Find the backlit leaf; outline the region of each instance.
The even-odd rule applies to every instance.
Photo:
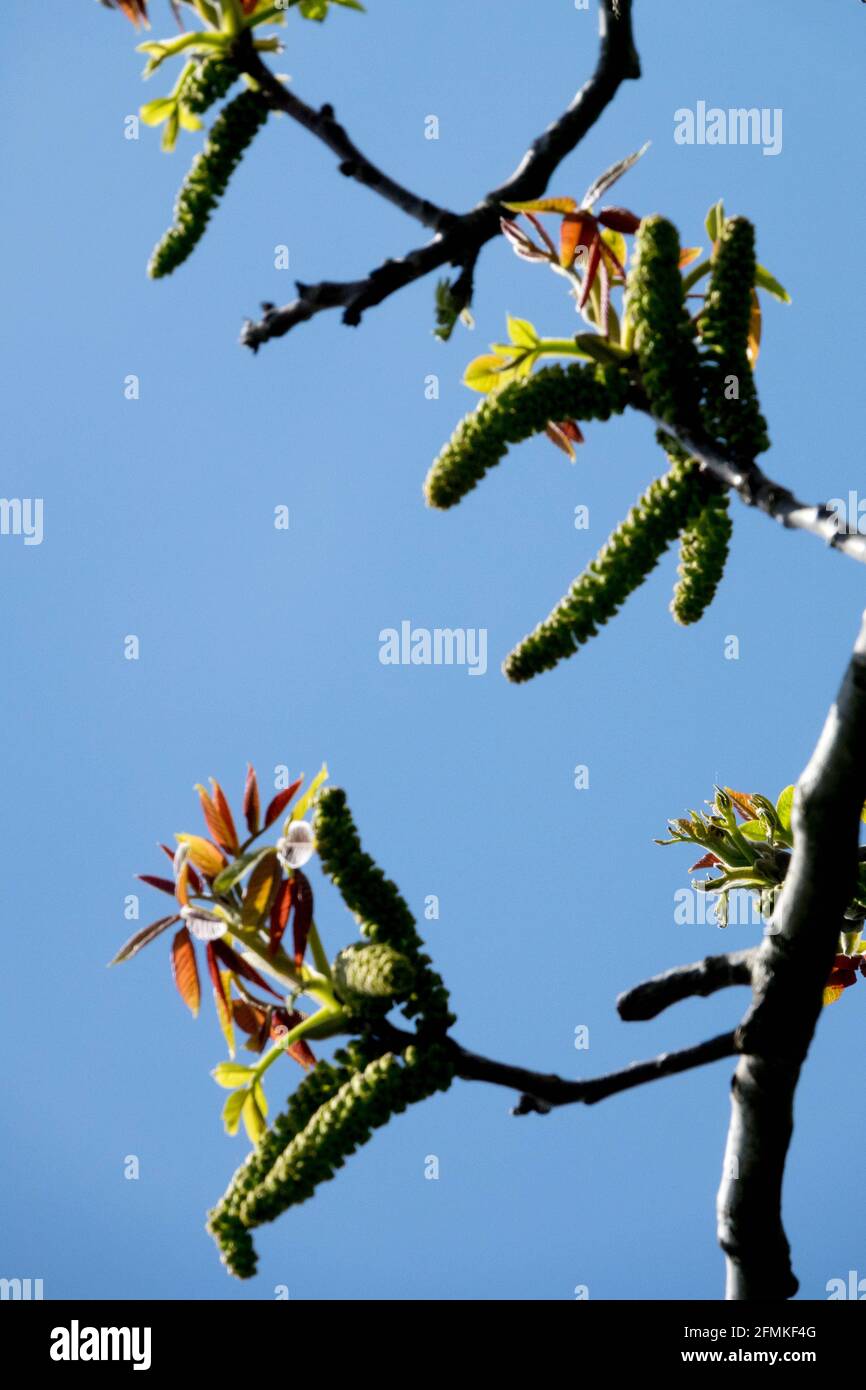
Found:
[[[247,1092],[242,1109],[242,1115],[247,1135],[252,1143],[257,1143],[266,1129],[266,1121],[260,1110],[253,1092]]]
[[[287,925],[293,898],[293,880],[289,879],[282,881],[278,888],[270,910],[269,937],[269,954],[275,955],[281,943]]]
[[[257,928],[261,925],[269,909],[281,875],[281,870],[275,848],[262,854],[250,875],[243,901],[241,921],[244,927]]]
[[[792,810],[795,788],[793,785],[789,785],[780,794],[776,804],[776,809],[779,815],[782,825],[784,829],[790,831],[791,827]]]
[[[588,189],[581,203],[582,208],[589,208],[621,177],[640,159],[649,147],[648,141],[640,149],[609,167]]]
[[[507,326],[511,343],[517,346],[531,348],[538,344],[539,338],[533,324],[527,320],[507,315]]]
[[[227,1044],[230,1056],[235,1057],[235,1044],[232,1013],[229,1000],[230,980],[230,972],[220,972],[214,942],[208,942],[206,946],[206,955],[209,973],[213,987],[214,1000],[219,1023]]]
[[[248,766],[243,799],[243,811],[247,826],[251,834],[257,833],[260,823],[260,799],[257,778],[253,767],[251,763]]]
[[[219,1064],[212,1070],[211,1074],[217,1084],[225,1088],[231,1089],[248,1084],[254,1073],[254,1068],[238,1063],[230,1063],[224,1062]]]
[[[228,1096],[223,1107],[222,1116],[224,1127],[227,1133],[231,1135],[236,1134],[240,1123],[241,1113],[247,1094],[246,1089],[238,1089]]]
[[[539,199],[520,202],[508,202],[503,204],[508,210],[516,212],[551,213],[567,214],[578,211],[578,205],[573,197],[547,197]]]
[[[302,964],[306,950],[310,927],[313,917],[313,895],[311,886],[306,877],[300,870],[296,870],[293,877],[293,944],[295,965]]]
[[[264,823],[265,827],[269,826],[274,822],[297,792],[303,781],[303,774],[287,788],[279,792],[270,802],[265,813]]]
[[[172,971],[175,984],[182,998],[196,1018],[199,1012],[201,995],[198,969],[194,944],[185,925],[178,931],[173,940],[171,957]]]
[[[788,304],[792,302],[789,294],[779,282],[762,266],[758,265],[756,269],[755,286],[768,292],[781,302]]]
[[[189,847],[189,857],[192,861],[206,876],[211,877],[217,876],[226,865],[226,858],[219,849],[211,841],[199,836],[184,833],[174,836],[181,843],[186,843]]]
[[[215,939],[213,943],[214,952],[223,965],[231,972],[245,979],[272,994],[277,998],[282,998],[267,982],[257,970],[251,965],[235,950],[222,939]]]
[[[301,819],[312,806],[319,790],[328,777],[328,766],[324,763],[292,810],[290,819],[295,820]]]
[[[485,393],[495,389],[504,384],[507,378],[503,368],[508,360],[497,354],[483,354],[470,362],[466,368],[463,377],[463,382],[467,387],[481,393]]]

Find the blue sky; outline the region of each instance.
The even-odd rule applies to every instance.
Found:
[[[592,426],[574,467],[542,439],[522,446],[451,514],[427,511],[420,490],[428,464],[474,398],[459,382],[465,362],[501,336],[506,310],[559,337],[575,330],[560,282],[493,243],[481,258],[472,335],[461,329],[445,347],[431,337],[433,281],[413,285],[350,331],[326,314],[253,357],[236,345],[241,321],[264,299],[290,299],[292,279],[349,278],[418,243],[419,231],[402,214],[338,175],[331,154],[287,121],[273,120],[249,154],[194,260],[157,285],[143,274],[197,136],[163,157],[154,131],[126,141],[123,119],[163,86],[141,87],[132,28],[91,1],[9,7],[1,77],[16,136],[5,147],[3,414],[4,496],[44,498],[44,543],[0,537],[5,878],[2,1275],[43,1278],[46,1297],[200,1298],[302,1298],[569,1299],[580,1284],[595,1298],[713,1298],[722,1290],[712,1211],[728,1115],[728,1063],[585,1108],[513,1120],[508,1092],[464,1082],[394,1121],[309,1203],[259,1234],[260,1276],[243,1286],[225,1276],[202,1222],[244,1149],[220,1130],[220,1093],[207,1074],[224,1052],[211,1010],[193,1024],[172,989],[165,943],[111,973],[104,964],[131,929],[123,910],[136,871],[161,871],[155,840],[198,825],[193,783],[214,774],[238,797],[246,761],[313,773],[324,758],[348,794],[365,841],[421,916],[426,895],[439,895],[441,919],[421,923],[459,1014],[456,1037],[486,1055],[575,1076],[599,1073],[730,1028],[746,1003],[743,991],[687,1003],[648,1025],[621,1024],[615,994],[665,967],[754,940],[757,928],[675,925],[673,893],[688,883],[688,851],[654,846],[667,818],[710,797],[714,780],[773,795],[804,766],[844,667],[865,597],[861,570],[735,504],[732,560],[719,598],[696,630],[677,630],[667,611],[674,555],[588,649],[526,687],[509,687],[498,662],[550,608],[664,462],[643,419]],[[818,25],[813,3],[635,6],[644,80],[629,84],[550,186],[579,197],[597,172],[650,138],[653,146],[616,195],[641,214],[662,210],[695,245],[715,198],[757,222],[760,258],[793,293],[791,308],[767,302],[758,382],[774,445],[765,466],[806,498],[844,496],[860,479],[862,286],[849,250],[866,208],[852,171],[864,104],[859,55],[865,11],[852,0]],[[309,102],[332,101],[359,145],[410,186],[461,211],[501,180],[595,64],[596,19],[567,0],[416,4],[371,0],[367,16],[338,12],[322,27],[290,18],[281,70]],[[857,1072],[866,1022],[866,984],[825,1013],[800,1088],[784,1209],[803,1297],[823,1298],[827,1280],[864,1267],[864,1216],[851,1182],[863,1131]],[[489,671],[380,665],[378,631],[407,619],[415,625],[488,629]],[[674,110],[698,103],[783,109],[783,150],[676,145]],[[354,937],[352,920],[316,869],[317,920],[332,953]],[[163,900],[142,890],[142,922],[161,914]],[[291,274],[273,269],[275,245],[290,247]],[[590,532],[573,529],[576,505],[590,506]],[[140,660],[123,659],[126,635],[139,636]],[[590,768],[590,788],[574,790],[575,765]],[[279,504],[290,507],[289,531],[272,527]],[[128,1154],[139,1157],[140,1180],[123,1179]],[[140,377],[140,399],[124,399],[127,375]],[[739,637],[740,660],[723,659],[729,634]],[[439,1157],[439,1181],[424,1180],[428,1154]],[[574,1050],[577,1026],[589,1027],[589,1051]],[[439,399],[424,398],[429,373],[440,377]],[[172,28],[154,0],[158,32]],[[441,138],[423,138],[432,113]]]

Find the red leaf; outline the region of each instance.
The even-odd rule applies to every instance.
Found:
[[[175,885],[173,880],[168,879],[157,876],[144,874],[135,875],[141,881],[160,890],[172,896],[175,894]]]
[[[109,964],[113,965],[131,958],[141,949],[179,919],[178,915],[173,915],[162,918],[139,930],[124,944]]]
[[[235,1051],[232,1026],[232,1013],[230,1001],[219,968],[215,947],[217,941],[209,941],[206,946],[206,954],[208,969],[213,987],[214,1001],[219,1023],[228,1045],[230,1055],[234,1056]]]
[[[293,880],[284,880],[281,884],[274,899],[270,913],[269,938],[269,955],[274,956],[279,948],[286,928],[293,900]]]
[[[723,863],[714,853],[708,852],[700,859],[690,867],[689,872],[699,869],[711,867]]]
[[[287,788],[277,794],[269,804],[265,813],[264,826],[268,827],[280,814],[302,784],[303,775]]]
[[[222,849],[235,853],[238,848],[238,839],[231,812],[225,797],[218,783],[211,777],[212,795],[209,795],[203,786],[198,784],[197,788],[204,817],[209,831],[213,838]]]
[[[564,420],[562,421],[549,421],[545,430],[547,437],[573,461],[576,457],[573,443],[584,443],[584,438],[577,424],[572,420]]]
[[[612,230],[625,234],[632,234],[636,232],[640,224],[640,219],[633,213],[626,209],[619,207],[603,207],[597,214],[598,220],[605,226]]]
[[[304,1015],[296,1011],[290,1012],[284,1009],[275,1009],[272,1014],[270,1026],[270,1035],[273,1041],[278,1041],[288,1031],[304,1020]],[[309,1045],[301,1038],[286,1049],[288,1055],[305,1068],[313,1067],[317,1061]]]
[[[194,945],[187,928],[183,926],[173,939],[171,958],[172,971],[175,984],[182,998],[196,1017],[200,1007],[200,982]]]
[[[222,939],[218,938],[209,944],[213,947],[215,954],[228,969],[271,993],[277,998],[283,997],[270,986],[267,982],[250,964]]]
[[[241,0],[242,9],[245,16],[252,14],[259,0]]]
[[[243,800],[243,811],[247,826],[251,834],[256,834],[259,828],[260,816],[260,798],[256,775],[252,764],[248,764]]]
[[[267,1011],[263,1008],[258,1008],[245,1000],[235,999],[232,1003],[232,1011],[235,1024],[251,1038],[257,1038],[261,1032],[267,1020]],[[261,1051],[261,1046],[256,1050]]]
[[[568,214],[563,219],[560,231],[559,264],[566,269],[572,265],[578,245],[587,245],[587,235],[590,225],[594,226],[594,220],[591,214]]]
[[[294,906],[293,925],[293,936],[294,958],[296,966],[302,964],[306,950],[308,938],[313,916],[313,895],[311,886],[306,877],[300,870],[295,870],[293,880],[293,902]]]

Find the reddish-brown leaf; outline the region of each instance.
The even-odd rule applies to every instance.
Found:
[[[243,811],[248,829],[251,834],[255,834],[259,831],[260,817],[260,798],[256,774],[252,764],[248,764],[243,800]]]
[[[736,810],[743,820],[751,820],[756,818],[757,814],[757,810],[748,794],[739,793],[726,786],[724,790],[730,798]]]
[[[187,928],[183,926],[173,939],[171,958],[172,971],[175,984],[181,997],[190,1009],[194,1017],[198,1015],[201,996],[199,975],[194,945]]]
[[[588,224],[595,224],[591,214],[568,214],[563,219],[560,230],[559,262],[561,266],[567,268],[572,265],[578,245],[587,244],[586,236]]]
[[[597,273],[600,259],[602,242],[600,237],[596,237],[591,244],[588,263],[585,273],[579,303],[579,308],[583,309],[588,298]]]
[[[284,880],[278,889],[270,910],[269,941],[269,955],[275,955],[281,943],[288,921],[293,899],[293,880]]]
[[[227,988],[222,974],[219,969],[215,941],[209,941],[206,946],[206,954],[208,969],[213,987],[214,1000],[219,1023],[227,1042],[230,1055],[235,1056],[235,1048],[232,1021],[232,1012]]]
[[[215,954],[229,970],[246,979],[257,986],[266,990],[277,998],[283,997],[270,986],[264,978],[236,951],[221,938],[217,938],[211,943]]]
[[[297,1011],[290,1012],[285,1009],[275,1009],[272,1014],[270,1025],[270,1035],[273,1041],[277,1041],[289,1031],[303,1021],[305,1016]],[[309,1068],[315,1065],[316,1059],[311,1049],[305,1040],[301,1039],[286,1048],[287,1054],[305,1068]]]
[[[708,851],[705,855],[690,867],[689,872],[703,868],[713,867],[722,863],[722,862],[716,855]]]
[[[175,884],[172,880],[158,876],[146,874],[135,875],[139,880],[164,892],[172,896],[175,894]]]
[[[287,788],[280,792],[272,799],[267,808],[264,821],[265,827],[269,826],[280,814],[299,789],[303,780],[303,775]]]
[[[258,0],[241,0],[241,3],[244,15],[248,15],[252,14],[256,7]]]
[[[572,420],[564,420],[562,421],[549,421],[546,428],[547,437],[573,461],[576,456],[573,443],[584,443],[584,438],[577,424]]]
[[[626,209],[619,207],[603,207],[597,214],[598,221],[610,229],[625,234],[632,234],[636,232],[640,224],[640,219],[633,213]]]
[[[252,1037],[259,1034],[267,1018],[267,1011],[256,1007],[244,999],[232,999],[232,1011],[235,1024],[244,1032]]]
[[[208,794],[204,787],[198,784],[197,788],[204,817],[209,831],[213,838],[221,848],[233,854],[237,851],[239,843],[230,808],[219,784],[211,777],[212,795]]]
[[[243,926],[257,929],[262,925],[272,903],[282,873],[275,849],[270,849],[258,860],[249,877],[242,905],[241,919]]]
[[[173,915],[164,917],[137,931],[121,948],[109,964],[113,965],[131,958],[141,949],[148,944],[179,919],[178,915]]]
[[[111,6],[118,9],[138,28],[141,21],[147,26],[147,0],[108,0]]]
[[[294,872],[292,893],[294,906],[293,921],[293,944],[295,965],[301,965],[304,958],[313,917],[313,895],[311,886],[307,878],[299,869]]]

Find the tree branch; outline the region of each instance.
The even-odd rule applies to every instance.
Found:
[[[620,995],[616,1002],[619,1015],[625,1021],[645,1021],[655,1017],[670,1006],[688,997],[705,997],[730,986],[751,984],[752,964],[758,948],[749,948],[737,952],[707,957],[696,963],[675,967],[636,986]]]
[[[275,104],[318,136],[344,161],[340,168],[436,231],[432,241],[399,259],[388,259],[364,278],[347,282],[326,281],[313,285],[298,284],[298,299],[280,308],[264,303],[262,320],[245,322],[240,341],[253,350],[326,309],[343,308],[343,323],[358,325],[365,310],[378,304],[396,291],[446,264],[462,269],[451,293],[464,297],[462,307],[469,303],[473,268],[484,245],[499,234],[504,202],[530,199],[543,193],[553,172],[593,126],[624,80],[640,77],[640,65],[634,44],[631,21],[632,0],[600,0],[600,49],[596,70],[562,115],[535,140],[510,177],[460,217],[416,197],[385,176],[359,152],[327,106],[316,112],[287,92],[249,46],[239,48],[237,59],[243,70],[260,82]]]
[[[772,921],[772,933],[765,936],[753,963],[754,1000],[736,1034],[741,1057],[732,1082],[732,1113],[717,1204],[719,1241],[727,1256],[727,1298],[787,1298],[798,1290],[781,1217],[782,1178],[793,1125],[793,1097],[822,1006],[822,995],[844,923],[843,915],[857,882],[860,812],[866,798],[866,615],[835,705],[831,709],[816,748],[797,785],[793,812],[794,848],[786,883]]]
[[[674,437],[689,454],[699,460],[706,470],[737,494],[746,505],[754,506],[787,528],[803,530],[820,538],[830,547],[842,552],[861,563],[866,563],[866,537],[857,531],[851,532],[839,531],[837,514],[825,504],[811,504],[802,502],[786,487],[770,479],[756,463],[740,464],[730,460],[708,434],[698,428],[671,424],[654,416],[642,391],[635,387],[629,404],[650,416],[658,427]]]
[[[333,107],[328,103],[317,110],[300,99],[272,73],[253,46],[252,35],[247,29],[238,40],[232,55],[239,69],[254,79],[267,96],[271,108],[285,113],[324,143],[339,159],[339,173],[350,177],[393,204],[425,226],[435,231],[444,230],[458,219],[454,213],[412,193],[383,172],[357,148],[342,125],[337,122]]]

